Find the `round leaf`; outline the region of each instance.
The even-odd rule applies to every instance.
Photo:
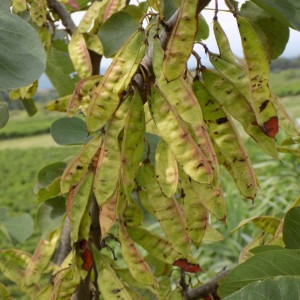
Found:
[[[26,240],[32,234],[33,230],[33,221],[30,215],[26,213],[16,217],[9,218],[5,218],[2,222],[3,226],[5,227],[6,231],[10,237],[12,242],[20,242],[20,243]]]
[[[9,13],[0,10],[0,88],[5,89],[13,89],[25,86],[38,79],[45,69],[46,63],[46,54],[42,44],[36,31],[25,21],[16,15]]]
[[[140,24],[136,21],[128,14],[124,12],[117,12],[110,17],[101,27],[98,34],[100,39],[103,46],[104,53],[105,57],[109,57],[113,56],[125,41],[139,28]]]
[[[66,166],[66,163],[62,162],[57,162],[50,164],[41,169],[38,174],[38,183],[40,187],[44,187],[49,185],[54,179],[60,176],[63,172]]]
[[[85,143],[88,139],[89,138],[88,133],[85,122],[82,119],[78,118],[70,118],[64,117],[53,122],[51,126],[50,130],[52,137],[57,144],[61,145],[80,144]]]
[[[65,215],[65,209],[66,211],[65,202],[65,198],[61,197],[56,197],[42,203],[38,210],[36,218],[37,225],[38,227],[46,238],[55,230],[60,226]]]
[[[299,249],[300,247],[300,208],[299,206],[291,209],[287,212],[284,219],[283,234],[283,239],[286,247],[292,249]]]
[[[300,299],[300,278],[298,277],[289,276],[283,277],[280,276],[273,279],[269,279],[262,281],[255,282],[248,285],[242,289],[232,294],[223,300],[236,300],[245,299],[249,300],[266,299],[278,300],[293,299]]]

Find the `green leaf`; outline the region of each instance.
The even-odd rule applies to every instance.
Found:
[[[276,245],[261,245],[263,246],[258,246],[254,248],[251,248],[249,251],[254,254],[257,254],[268,251],[281,250],[285,249],[284,248],[280,246]]]
[[[4,127],[7,123],[9,118],[9,112],[7,103],[3,101],[0,101],[0,129]]]
[[[114,55],[117,51],[132,34],[140,28],[140,24],[135,20],[127,13],[122,11],[114,14],[102,25],[98,33],[100,39],[103,46],[104,53],[105,57],[110,57]]]
[[[259,7],[253,3],[248,1],[242,6],[241,11],[242,15],[246,17],[259,34],[259,36],[264,45],[270,54],[269,55],[270,58],[275,59],[282,54],[284,50],[289,39],[289,30],[288,23],[285,18],[280,15],[279,13],[275,15],[268,12]]]
[[[4,226],[6,232],[13,243],[21,243],[27,239],[32,234],[33,230],[33,221],[30,215],[26,213],[16,217],[5,217],[5,218],[1,220],[0,227]]]
[[[278,300],[293,299],[300,299],[300,277],[286,276],[284,277],[280,276],[273,279],[268,279],[259,282],[255,282],[250,284],[238,291],[225,298],[224,300],[236,300],[245,299],[249,300],[266,299]]]
[[[0,284],[0,299],[5,300],[12,300],[12,299],[6,287],[1,283]]]
[[[289,22],[291,26],[295,29],[299,31],[300,29],[300,20],[299,16],[300,12],[300,3],[299,1],[291,0],[284,0],[286,1],[278,0],[251,0],[255,3],[260,6],[265,10],[269,12],[274,12],[274,10],[282,14]]]
[[[0,2],[0,7],[2,11],[5,10],[6,10],[8,13],[11,5],[11,0],[3,0],[1,1]]]
[[[220,282],[219,293],[222,299],[255,281],[269,279],[279,276],[300,276],[300,250],[288,249],[281,250],[267,251],[256,255],[250,258],[235,268]],[[269,300],[274,298],[265,298]]]
[[[45,187],[52,183],[53,180],[60,176],[63,172],[66,166],[66,163],[64,162],[55,162],[44,167],[39,171],[38,176],[38,183],[39,187]]]
[[[198,16],[198,29],[195,40],[198,41],[204,40],[208,38],[209,34],[209,27],[204,17],[200,14]]]
[[[291,209],[287,212],[284,218],[283,233],[283,238],[286,248],[293,249],[299,249],[300,247],[300,208],[299,206]]]
[[[25,86],[38,79],[45,69],[46,63],[46,53],[37,33],[26,21],[16,15],[10,13],[6,13],[2,10],[0,10],[0,88],[5,89],[13,89]]]
[[[76,117],[72,118],[65,117],[57,120],[52,123],[50,130],[52,137],[57,144],[62,145],[81,144],[87,142],[88,134],[89,136],[86,126],[85,122],[81,119]]]
[[[65,198],[61,197],[57,197],[50,199],[41,204],[38,210],[36,218],[36,222],[38,227],[46,238],[55,230],[60,226],[65,216],[65,209],[66,211],[65,202]]]
[[[73,93],[74,88],[76,83],[79,79],[75,72],[73,65],[68,54],[68,49],[67,45],[61,40],[57,40],[51,44],[52,46],[47,58],[47,64],[45,72],[50,81],[55,89],[59,97],[65,96]]]

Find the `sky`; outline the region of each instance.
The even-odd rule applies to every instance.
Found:
[[[243,51],[242,50],[240,42],[240,39],[236,25],[236,21],[235,20],[230,13],[220,11],[218,14],[219,20],[231,43],[232,49],[238,56],[242,56]],[[281,56],[288,58],[300,56],[300,32],[295,30],[290,29],[290,38],[284,52]],[[212,20],[214,15],[214,11],[210,10],[204,10],[202,13],[206,19],[208,24],[212,31]],[[205,41],[208,45],[212,45],[211,51],[217,51],[217,47],[215,43],[213,34],[209,39]],[[227,6],[225,5],[223,0],[218,0],[219,9],[227,9]],[[209,8],[214,8],[214,1],[211,1]],[[246,1],[238,1],[241,3]]]

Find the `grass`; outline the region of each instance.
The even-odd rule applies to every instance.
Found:
[[[300,69],[292,69],[290,70],[286,70],[278,72],[275,72],[271,73],[270,78],[270,86],[277,96],[282,97],[298,95],[300,94]]]

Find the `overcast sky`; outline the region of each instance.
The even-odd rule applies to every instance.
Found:
[[[224,12],[218,12],[219,20],[227,35],[231,43],[232,49],[237,55],[242,56],[242,50],[240,42],[240,38],[238,32],[235,19],[230,13]],[[287,57],[295,57],[300,55],[300,31],[290,30],[290,38],[285,50],[282,56]],[[214,15],[214,11],[203,10],[203,14],[212,30],[212,20]],[[213,45],[211,51],[216,51],[217,53],[217,48],[212,34],[211,37],[205,42],[209,45]],[[223,0],[219,0],[219,9],[228,9]],[[211,1],[209,7],[214,9],[214,1]],[[239,1],[239,3],[246,2],[244,1]]]

